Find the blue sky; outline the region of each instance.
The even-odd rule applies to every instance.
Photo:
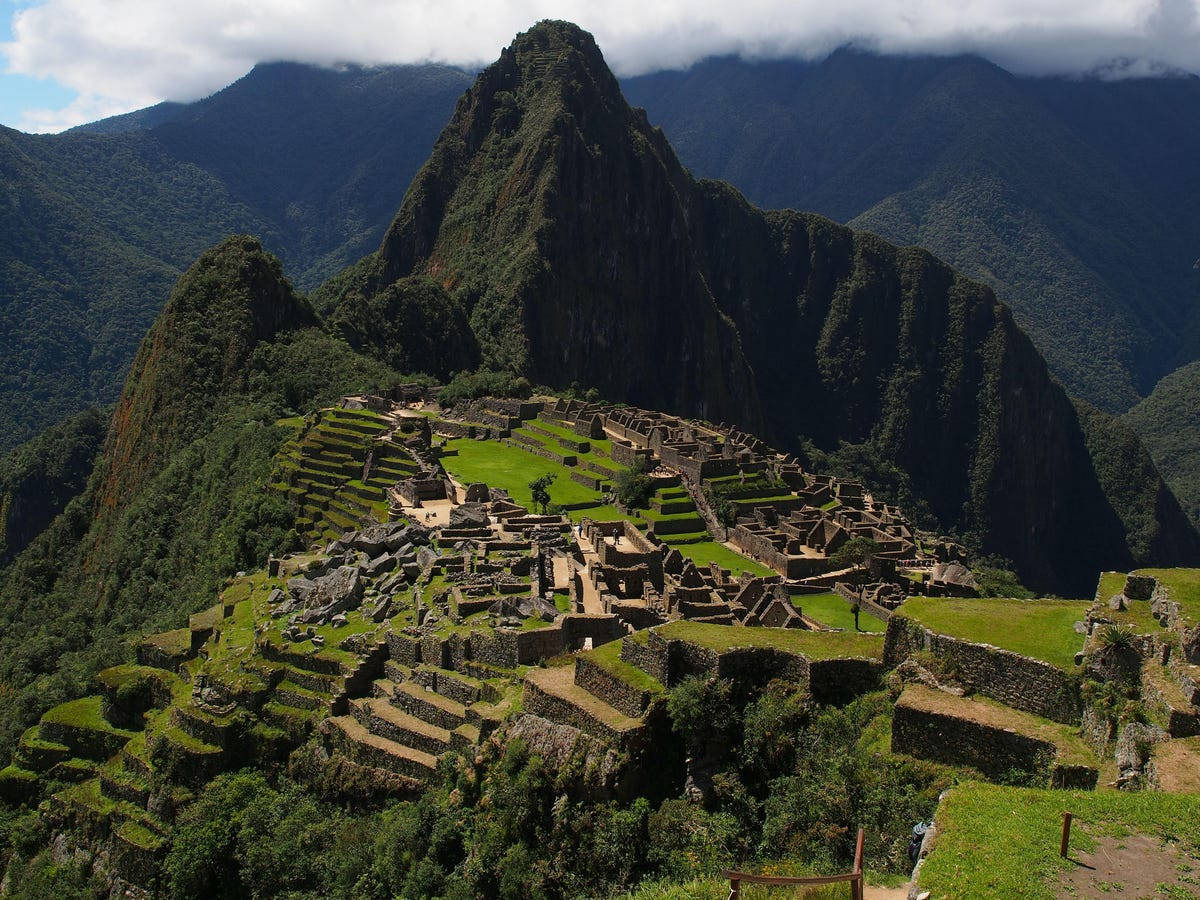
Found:
[[[76,96],[76,92],[65,87],[50,79],[35,78],[8,73],[6,60],[0,73],[0,124],[12,127],[18,127],[26,110],[37,108],[58,108],[68,105]],[[29,4],[12,0],[0,0],[0,45],[12,40],[12,18],[17,9]]]

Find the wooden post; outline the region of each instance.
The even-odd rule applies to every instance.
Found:
[[[1063,819],[1060,851],[1060,855],[1065,859],[1068,855],[1068,851],[1071,825],[1073,817],[1072,813],[1068,812],[1064,812]]]
[[[728,900],[739,900],[740,894],[740,881],[731,877],[730,884],[730,891]]]
[[[862,870],[863,864],[864,832],[861,827],[857,833],[853,867],[853,872],[856,877],[851,883],[852,893],[852,900],[863,900],[863,874]]]

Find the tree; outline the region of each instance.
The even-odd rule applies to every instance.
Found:
[[[646,460],[642,457],[638,457],[631,466],[616,475],[614,482],[618,499],[623,506],[629,510],[647,508],[651,496],[654,492],[653,481],[646,473]]]
[[[719,486],[710,486],[705,489],[706,498],[718,522],[727,529],[737,523],[737,505],[729,498],[727,489]]]
[[[551,497],[548,489],[555,479],[555,475],[547,473],[535,479],[528,484],[531,491],[533,505],[540,506],[542,514],[546,514],[549,505],[551,501]]]
[[[879,551],[878,543],[869,538],[859,536],[851,539],[831,555],[831,560],[840,568],[862,565]]]

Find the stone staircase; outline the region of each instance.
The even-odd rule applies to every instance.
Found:
[[[388,660],[383,664],[384,676],[373,681],[368,695],[348,699],[346,712],[330,717],[322,727],[332,749],[354,762],[425,782],[435,773],[438,757],[448,751],[473,748],[499,724],[507,711],[502,690],[489,683],[452,670],[426,665],[410,667]]]
[[[531,669],[525,676],[524,708],[527,712],[560,724],[569,725],[620,750],[632,751],[640,749],[649,735],[643,718],[631,716],[607,702],[576,682],[576,666],[558,666],[544,669]]]

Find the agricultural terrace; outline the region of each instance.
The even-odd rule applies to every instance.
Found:
[[[1200,569],[1190,568],[1148,568],[1138,570],[1133,574],[1152,576],[1165,586],[1172,600],[1179,605],[1182,617],[1193,622],[1200,622]]]
[[[842,596],[833,592],[816,594],[796,594],[791,597],[792,603],[806,616],[828,626],[853,631],[855,630],[855,622],[850,603]],[[864,632],[883,632],[887,623],[864,608],[860,610],[859,627]]]
[[[1016,788],[968,782],[952,789],[941,802],[935,820],[938,831],[933,849],[920,868],[918,888],[930,891],[933,898],[988,897],[1052,898],[1062,896],[1124,896],[1195,897],[1200,883],[1200,847],[1195,823],[1200,817],[1200,796],[1171,795],[1158,792],[1080,791]],[[1059,856],[1063,812],[1074,814],[1068,859]]]
[[[656,523],[682,521],[689,523],[687,533],[661,534],[662,540],[702,567],[713,562],[737,576],[743,572],[762,577],[774,576],[774,571],[711,539],[685,491],[678,489],[659,490],[652,502],[652,508],[634,516],[624,516],[616,507],[604,503],[602,493],[570,479],[573,471],[593,472],[542,457],[522,448],[494,441],[462,438],[448,441],[444,447],[449,453],[440,459],[445,469],[461,483],[480,482],[505,490],[521,505],[531,506],[532,500],[529,482],[547,473],[556,475],[549,491],[553,503],[568,507],[567,514],[574,522],[586,517],[598,522],[628,518],[643,529],[651,519]],[[589,454],[575,454],[581,463],[588,462],[611,469],[614,474],[622,467],[595,452],[611,446],[609,441],[588,440],[593,449]],[[537,427],[561,432],[577,441],[581,439],[560,426],[536,420]],[[680,513],[663,513],[659,510],[665,504],[687,505],[688,509]]]
[[[1081,601],[1043,599],[1027,600],[1000,598],[943,598],[911,597],[896,611],[938,633],[968,641],[988,644],[1048,662],[1065,670],[1074,670],[1074,656],[1081,649],[1083,638],[1073,630],[1075,622],[1083,620],[1089,604]]]
[[[817,660],[852,657],[882,658],[883,635],[848,632],[817,632],[798,629],[785,629],[719,625],[682,620],[678,620],[653,629],[662,637],[683,640],[711,650],[722,651],[737,647],[770,648],[802,655],[810,659]]]

